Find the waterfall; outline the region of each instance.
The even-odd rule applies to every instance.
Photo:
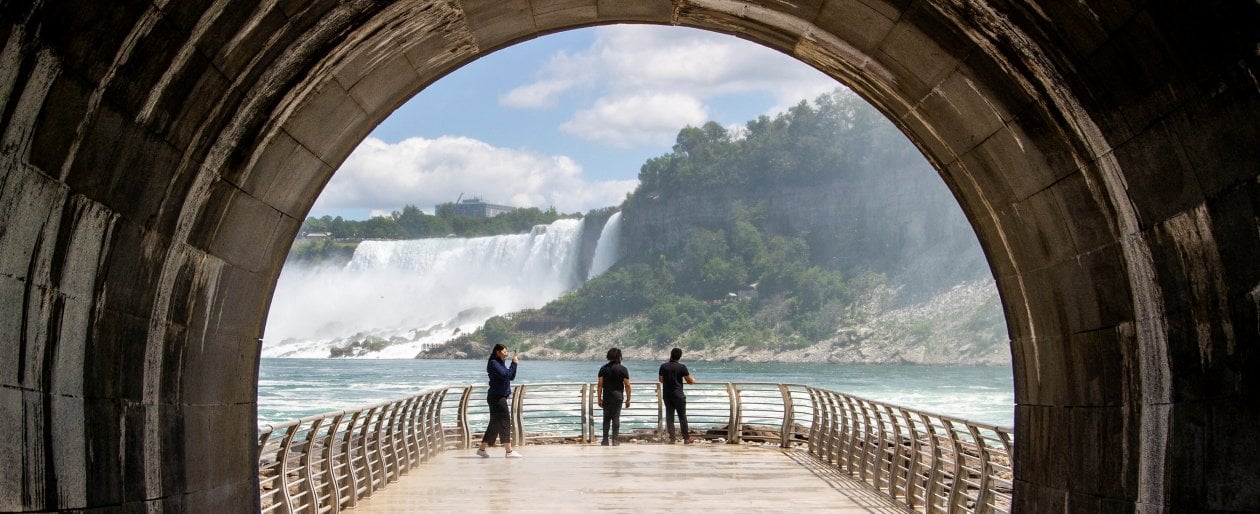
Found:
[[[620,234],[621,214],[619,210],[607,219],[599,237],[587,278],[588,280],[603,273],[620,259]]]
[[[342,269],[313,269],[286,265],[279,278],[268,318],[263,349],[263,356],[327,357],[331,346],[344,346],[347,337],[361,338],[366,333],[392,342],[372,357],[412,358],[425,346],[475,329],[491,316],[544,305],[582,283],[577,275],[582,220],[560,220],[526,234],[471,238],[441,238],[401,241],[363,241],[348,264]]]

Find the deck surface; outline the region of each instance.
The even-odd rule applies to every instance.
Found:
[[[518,446],[524,459],[504,459],[502,448],[492,448],[488,459],[476,456],[472,450],[447,450],[362,501],[351,513],[456,512],[470,513],[571,512],[661,512],[669,510],[694,514],[749,512],[780,512],[903,513],[902,509],[882,498],[868,486],[834,472],[803,451],[744,445],[711,444],[679,445],[625,443],[615,447],[568,444]]]

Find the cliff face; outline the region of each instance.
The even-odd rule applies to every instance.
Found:
[[[901,167],[853,176],[839,176],[821,185],[801,186],[786,185],[754,190],[727,188],[692,194],[665,191],[635,196],[623,211],[623,241],[627,248],[640,248],[653,253],[679,247],[695,228],[717,228],[730,217],[733,206],[765,205],[769,231],[785,234],[805,234],[813,252],[814,262],[839,270],[850,276],[867,270],[885,274],[891,283],[903,285],[904,300],[922,300],[964,281],[992,279],[989,269],[974,233],[949,190],[930,167]]]
[[[585,281],[589,273],[595,251],[603,229],[612,211],[608,210],[601,212],[593,212],[583,218],[583,226],[579,249],[578,265],[575,270],[575,283],[581,283]]]

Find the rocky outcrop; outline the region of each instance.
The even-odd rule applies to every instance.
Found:
[[[593,211],[583,217],[583,224],[578,252],[579,256],[575,270],[575,280],[577,284],[583,282],[589,273],[593,258],[603,229],[608,219],[615,211],[610,209]]]

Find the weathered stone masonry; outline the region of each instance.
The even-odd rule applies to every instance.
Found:
[[[933,162],[974,226],[999,285],[1007,313],[1016,381],[1016,507],[1022,511],[1115,511],[1260,510],[1258,352],[1260,314],[1260,4],[1247,0],[1027,2],[980,0],[404,0],[121,0],[108,2],[36,1],[0,3],[0,435],[0,511],[103,509],[239,512],[257,509],[253,448],[259,337],[279,268],[301,220],[333,171],[369,130],[426,85],[487,52],[552,32],[615,21],[683,25],[736,35],[787,53],[849,85],[888,115]]]

